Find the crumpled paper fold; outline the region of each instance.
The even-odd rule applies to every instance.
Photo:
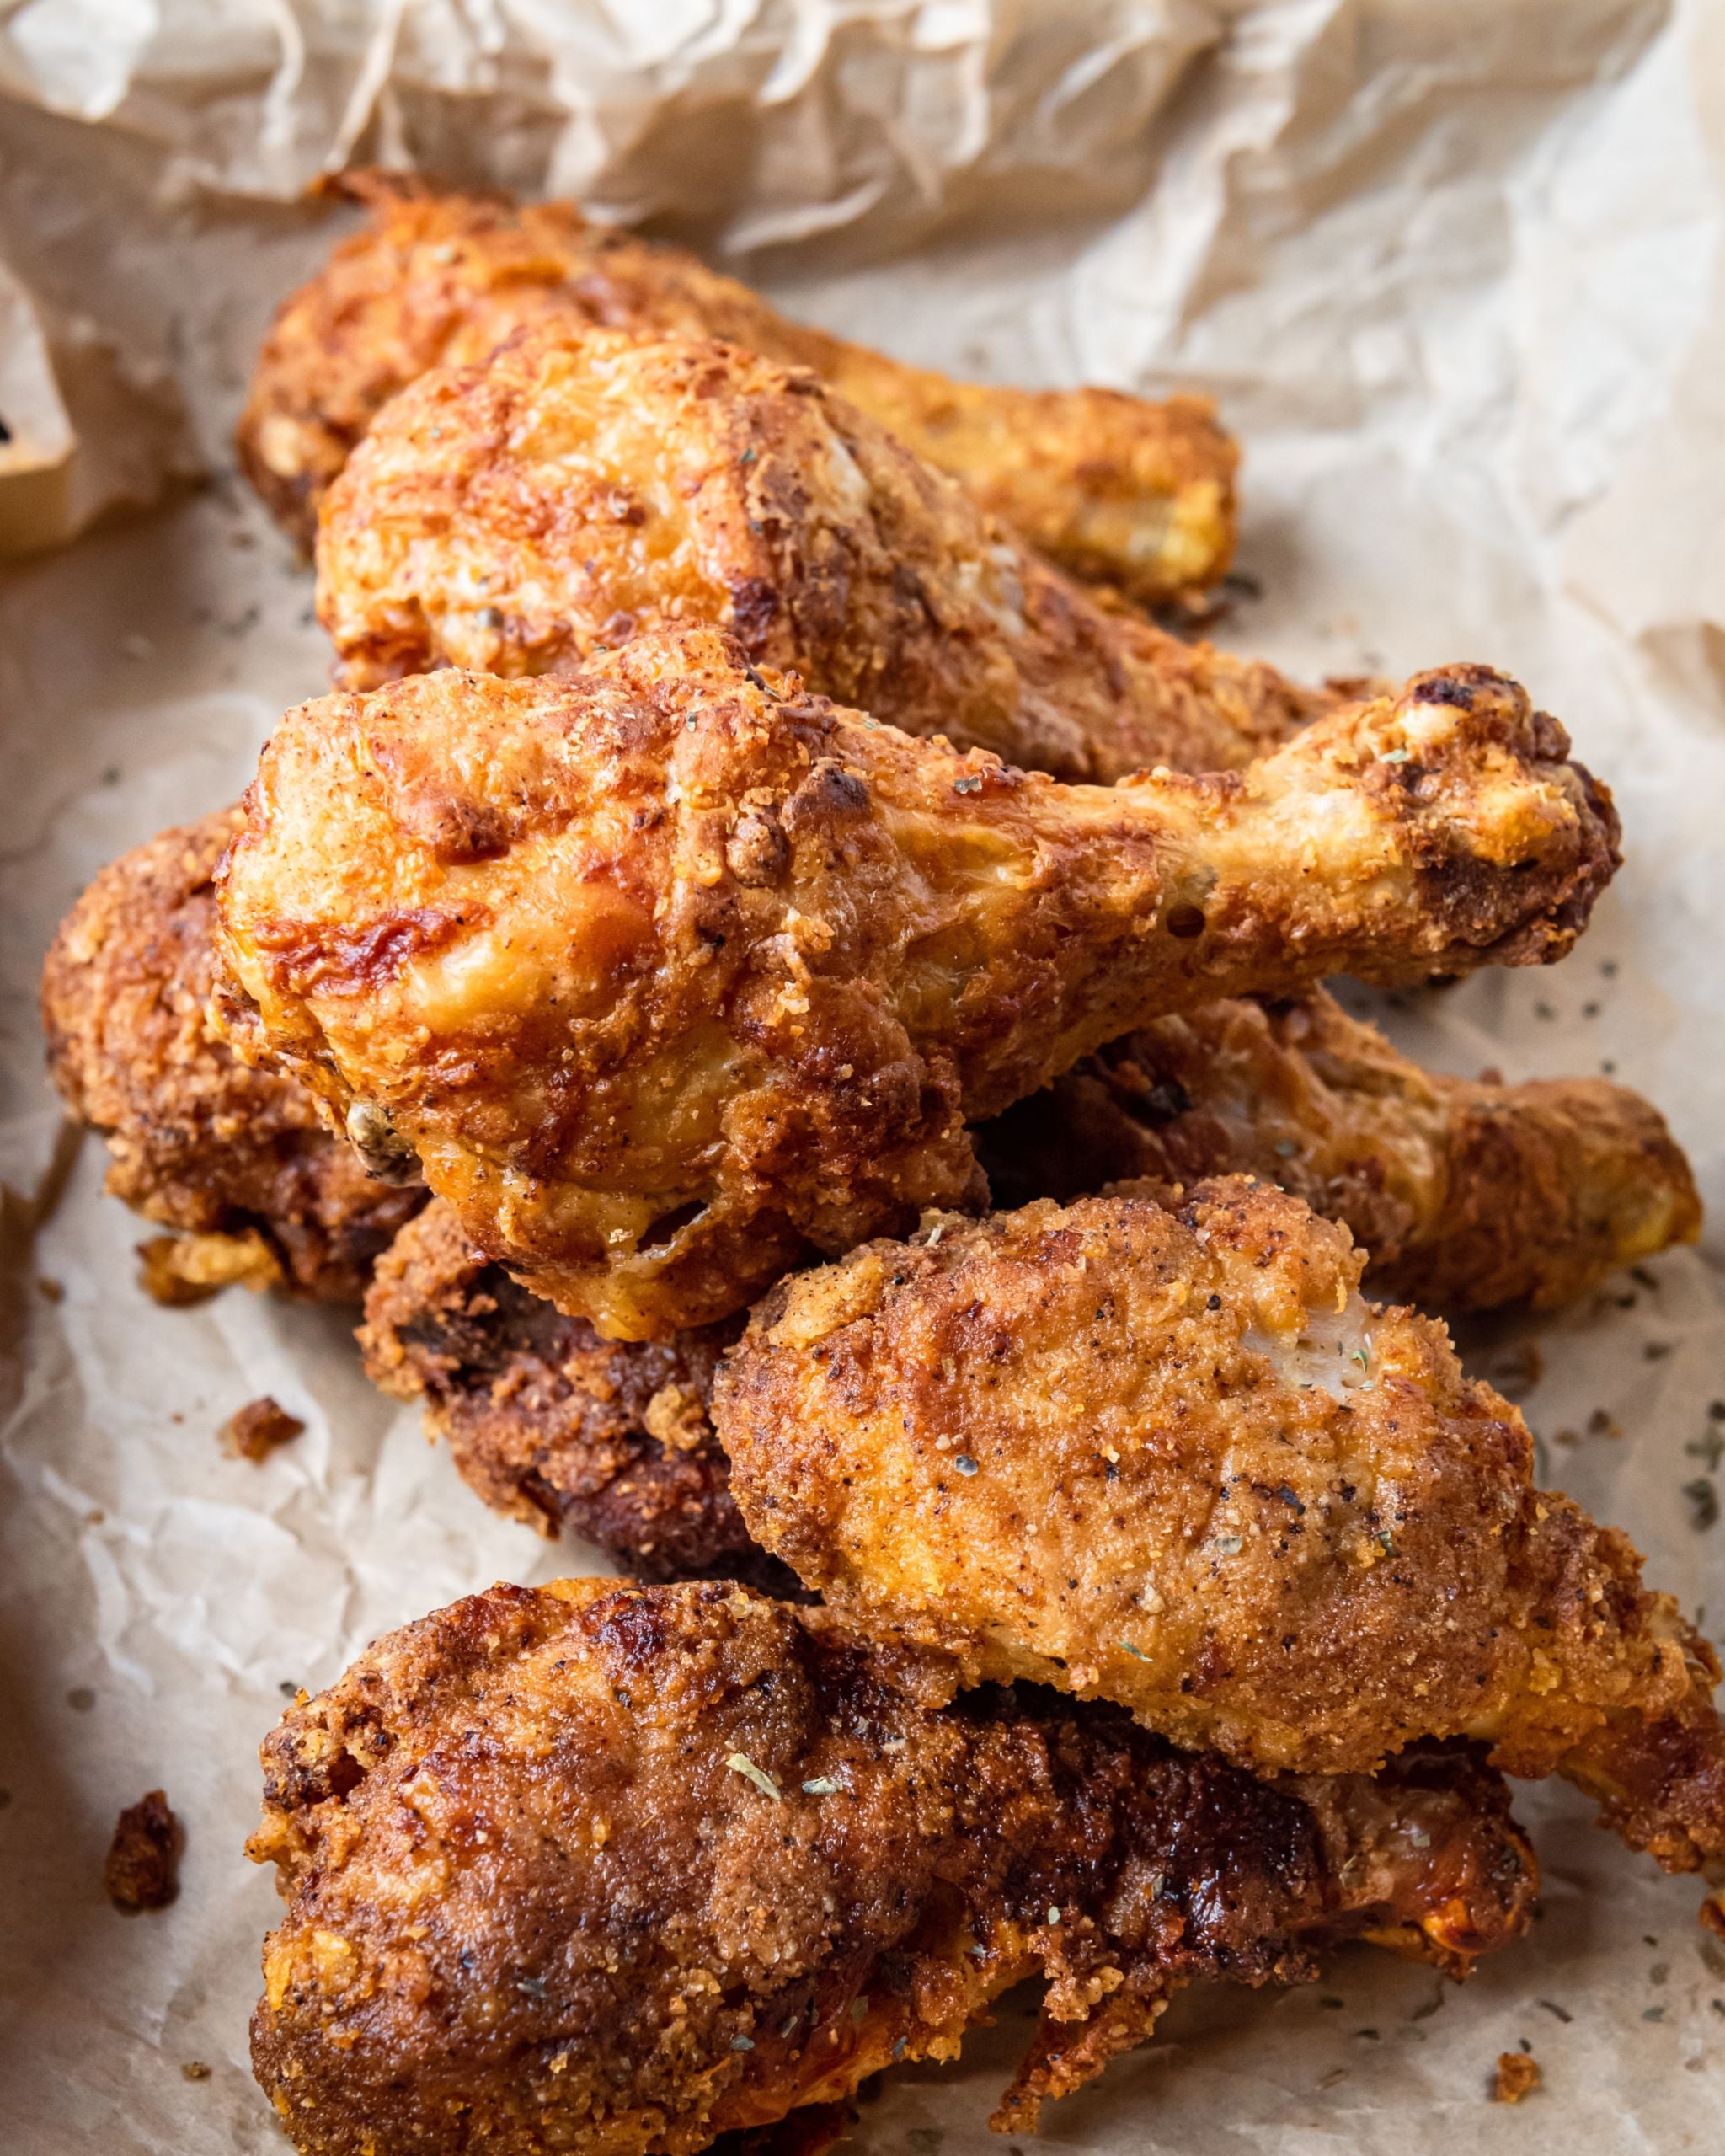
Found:
[[[134,1246],[152,1232],[101,1194],[102,1148],[87,1138],[44,1205],[61,1122],[42,1072],[35,981],[52,928],[89,875],[125,847],[238,795],[279,712],[328,682],[307,571],[235,482],[227,436],[267,315],[354,214],[301,197],[319,174],[352,158],[413,162],[462,180],[563,192],[702,246],[804,315],[923,361],[1001,379],[1210,388],[1247,446],[1240,589],[1219,634],[1312,676],[1487,659],[1522,676],[1618,791],[1629,859],[1583,945],[1563,966],[1401,999],[1386,1017],[1407,1046],[1447,1067],[1615,1073],[1664,1105],[1725,1220],[1725,853],[1724,41],[1705,0],[19,0],[0,16],[0,1179],[8,1187],[0,1281],[0,2142],[35,2156],[231,2156],[283,2145],[245,2068],[245,2027],[273,1896],[239,1851],[257,1810],[256,1746],[295,1686],[327,1683],[374,1634],[499,1576],[539,1580],[596,1560],[486,1514],[402,1410],[365,1383],[343,1315],[232,1291],[190,1311],[163,1311],[139,1292]],[[1576,1793],[1547,1786],[1520,1800],[1546,1866],[1546,1919],[1465,1989],[1362,1949],[1293,1993],[1215,1993],[1177,2004],[1158,2041],[1046,2116],[1045,2138],[1087,2156],[1440,2156],[1568,2143],[1597,2156],[1713,2148],[1725,2089],[1725,1951],[1696,1924],[1696,1883],[1666,1880],[1594,1830]],[[1468,1360],[1524,1402],[1548,1478],[1634,1533],[1653,1579],[1725,1627],[1725,1314],[1717,1233],[1538,1325],[1507,1317],[1469,1329]],[[893,2074],[858,2107],[857,2147],[919,2156],[996,2148],[983,2123],[1028,2026],[1012,2003],[956,2068]],[[182,1895],[169,1911],[126,1921],[103,1900],[100,1864],[117,1810],[161,1785],[187,1826]],[[222,1455],[219,1426],[265,1393],[306,1426],[261,1466]],[[1529,2045],[1546,2083],[1517,2111],[1487,2100],[1497,2054]]]

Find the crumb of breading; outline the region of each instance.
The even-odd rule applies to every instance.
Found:
[[[181,2065],[180,2071],[183,2078],[189,2082],[200,2082],[211,2078],[211,2070],[207,2064],[200,2061],[188,2061]]]
[[[138,1245],[140,1287],[156,1303],[168,1308],[191,1308],[214,1297],[227,1286],[242,1284],[258,1291],[284,1285],[283,1271],[262,1235],[254,1228],[239,1233],[214,1233],[163,1236]]]
[[[1535,2058],[1529,2053],[1519,2051],[1501,2053],[1497,2063],[1492,2100],[1500,2103],[1515,2104],[1541,2085],[1542,2070]]]
[[[183,1832],[162,1790],[155,1790],[120,1813],[104,1867],[104,1889],[116,1908],[130,1912],[164,1907],[174,1899],[178,1891],[178,1864],[184,1842]]]
[[[232,1457],[262,1463],[277,1447],[295,1439],[305,1429],[304,1422],[287,1413],[272,1397],[265,1396],[248,1402],[223,1425],[219,1434],[224,1450]]]

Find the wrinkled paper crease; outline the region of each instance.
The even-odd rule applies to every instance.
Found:
[[[1612,1071],[1665,1108],[1725,1223],[1725,17],[1676,0],[14,0],[0,24],[0,2140],[30,2156],[229,2156],[283,2145],[245,2068],[245,2026],[273,1894],[239,1852],[257,1808],[256,1746],[295,1685],[324,1683],[376,1633],[499,1576],[540,1580],[597,1560],[487,1515],[401,1409],[364,1383],[344,1316],[232,1292],[193,1311],[158,1310],[136,1284],[142,1225],[101,1194],[102,1148],[86,1139],[50,1203],[60,1115],[43,1076],[35,981],[53,925],[100,864],[158,828],[235,798],[279,712],[328,681],[307,572],[237,484],[227,437],[270,307],[314,266],[352,211],[304,196],[322,174],[370,158],[582,201],[700,247],[811,319],[951,371],[1019,381],[1211,388],[1246,447],[1242,591],[1218,634],[1312,676],[1484,659],[1521,675],[1618,793],[1629,859],[1583,946],[1562,966],[1402,999],[1386,1022],[1437,1064],[1525,1075]],[[1183,2000],[1156,2042],[1046,2116],[1047,2137],[1085,2156],[1421,2156],[1562,2145],[1599,2156],[1715,2148],[1725,2089],[1725,1955],[1696,1925],[1696,1884],[1664,1880],[1594,1831],[1573,1791],[1523,1793],[1546,1871],[1544,1921],[1464,1990],[1361,1949],[1302,1991]],[[1522,1396],[1549,1479],[1632,1530],[1650,1567],[1725,1640],[1725,1528],[1701,1526],[1725,1439],[1725,1229],[1675,1255],[1540,1326],[1508,1319],[1468,1332],[1471,1364]],[[857,2146],[920,2156],[995,2148],[983,2123],[1028,2025],[1013,2002],[956,2068],[900,2073],[861,2106]],[[102,1900],[100,1863],[116,1810],[158,1785],[186,1822],[184,1891],[169,1912],[126,1921]],[[238,1405],[268,1392],[307,1426],[260,1468],[223,1457],[215,1433]],[[1496,2055],[1527,2041],[1546,2082],[1518,2111],[1485,2100]]]

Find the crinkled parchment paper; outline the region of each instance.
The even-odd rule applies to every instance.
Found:
[[[954,370],[1028,381],[1211,386],[1247,447],[1242,595],[1220,633],[1301,670],[1393,670],[1477,656],[1522,674],[1619,791],[1630,860],[1582,949],[1557,972],[1500,974],[1407,1002],[1391,1022],[1434,1060],[1525,1073],[1610,1069],[1665,1105],[1725,1220],[1725,30],[1718,8],[1644,0],[13,0],[0,25],[0,551],[84,536],[0,572],[4,1251],[0,1357],[0,2145],[29,2156],[198,2156],[280,2146],[243,2059],[270,1885],[238,1853],[256,1809],[255,1746],[295,1684],[327,1682],[370,1635],[495,1577],[542,1578],[591,1561],[490,1517],[360,1373],[340,1317],[233,1292],[190,1313],[155,1308],[135,1285],[136,1222],[100,1194],[101,1148],[87,1141],[31,1250],[32,1204],[56,1150],[33,999],[42,948],[82,883],[121,848],[235,795],[279,710],[325,680],[307,575],[233,483],[226,436],[270,303],[318,259],[342,215],[296,200],[326,165],[377,156],[583,199],[708,247],[812,318]],[[1048,2115],[1047,2139],[1082,2151],[1331,2152],[1717,2150],[1725,2085],[1725,1958],[1693,1921],[1697,1897],[1594,1832],[1574,1794],[1546,1787],[1524,1798],[1547,1870],[1544,1921],[1465,1991],[1362,1949],[1305,1991],[1183,2001],[1157,2042]],[[1656,1579],[1725,1620],[1725,1526],[1709,1529],[1725,1399],[1725,1305],[1706,1255],[1683,1252],[1546,1325],[1480,1328],[1472,1359],[1523,1394],[1551,1479],[1633,1529]],[[921,2156],[991,2147],[983,2121],[1024,2024],[1012,2004],[956,2070],[900,2073],[862,2106],[860,2146]],[[100,1864],[116,1809],[159,1784],[187,1822],[183,1894],[167,1913],[124,1920],[101,1897]],[[267,1391],[308,1426],[261,1468],[222,1456],[217,1426]],[[1492,2062],[1527,2039],[1546,2085],[1516,2111],[1485,2100]]]

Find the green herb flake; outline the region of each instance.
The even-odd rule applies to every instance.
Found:
[[[1687,1455],[1701,1461],[1710,1472],[1717,1470],[1725,1457],[1725,1436],[1716,1431],[1707,1431],[1700,1439],[1686,1442],[1684,1448]],[[289,1696],[294,1696],[289,1687],[284,1684],[282,1690]]]
[[[1116,1643],[1120,1650],[1139,1660],[1146,1661],[1150,1658],[1143,1651],[1129,1641],[1121,1640]]]
[[[1051,1905],[1048,1911],[1048,1923],[1051,1927],[1058,1925],[1061,1920],[1061,1911],[1058,1906]]]
[[[801,1786],[804,1793],[812,1796],[826,1796],[840,1793],[842,1785],[836,1779],[824,1776],[804,1781]]]
[[[752,2040],[745,2036],[738,2035],[730,2039],[730,2047],[733,2052],[751,2052],[755,2047]]]
[[[727,1757],[725,1763],[728,1768],[749,1780],[775,1803],[782,1802],[782,1792],[774,1779],[742,1752],[734,1752]]]
[[[1404,764],[1410,760],[1411,752],[1405,746],[1385,753],[1379,760],[1383,762],[1394,765]]]
[[[973,1477],[980,1472],[979,1464],[975,1459],[967,1454],[955,1455],[954,1464],[959,1472],[967,1477]]]

